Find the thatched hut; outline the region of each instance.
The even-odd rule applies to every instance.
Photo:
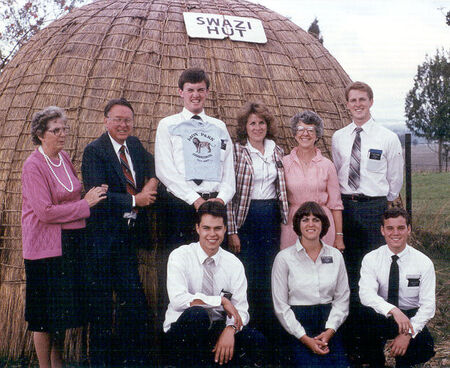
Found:
[[[32,344],[23,319],[24,301],[24,273],[21,249],[21,169],[24,161],[34,148],[30,139],[30,121],[33,113],[49,105],[57,105],[66,109],[71,132],[65,146],[78,170],[84,147],[103,132],[102,110],[107,100],[122,95],[131,101],[136,111],[135,133],[152,152],[157,123],[161,118],[180,110],[181,102],[177,92],[177,79],[182,70],[191,66],[203,67],[209,73],[212,83],[206,109],[209,114],[226,121],[233,136],[237,108],[250,99],[262,100],[271,107],[279,127],[279,143],[286,148],[293,144],[288,119],[301,109],[311,109],[320,114],[325,121],[325,134],[320,146],[329,156],[331,134],[348,121],[343,90],[350,80],[339,64],[319,42],[288,19],[262,6],[241,0],[100,0],[75,10],[46,27],[25,44],[6,67],[0,77],[0,206],[1,223],[0,248],[0,355],[14,359],[31,354]],[[220,40],[189,38],[186,32],[182,12],[195,12],[255,18],[262,21],[268,43],[234,42],[227,38]],[[154,301],[155,289],[154,252],[142,251],[141,255],[143,276],[150,301]],[[83,332],[77,331],[71,338],[67,348],[70,359],[77,357],[83,347]]]

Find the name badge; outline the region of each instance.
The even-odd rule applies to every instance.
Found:
[[[276,161],[276,167],[282,169],[283,167],[283,163],[280,161]]]
[[[416,287],[420,286],[420,275],[406,275],[406,277],[408,281],[408,287]]]
[[[329,264],[333,263],[333,257],[331,256],[322,256],[321,258],[322,264]]]
[[[221,142],[221,148],[222,150],[226,150],[226,145],[227,147],[226,141],[222,139]]]
[[[381,160],[382,152],[383,152],[382,150],[374,149],[369,149],[369,159],[376,160]]]

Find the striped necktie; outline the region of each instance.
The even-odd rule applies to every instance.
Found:
[[[125,152],[125,147],[126,146],[122,145],[119,151],[120,160],[122,169],[127,183],[127,192],[131,195],[135,195],[137,194],[137,190],[136,185],[131,172]]]
[[[361,150],[361,140],[360,133],[362,130],[362,128],[358,127],[355,129],[356,135],[353,143],[350,160],[349,170],[348,183],[349,187],[356,191],[360,184],[360,172]]]
[[[193,180],[196,185],[200,185],[203,181],[202,179],[193,179]],[[198,120],[202,121],[201,117],[198,115],[193,115],[191,118],[191,119]]]

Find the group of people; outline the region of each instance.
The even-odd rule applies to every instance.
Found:
[[[432,261],[406,243],[412,227],[406,210],[387,207],[400,193],[403,175],[402,147],[396,135],[375,123],[370,114],[374,94],[368,85],[357,81],[346,88],[347,106],[354,121],[334,134],[332,140],[333,162],[323,156],[316,146],[324,131],[322,118],[310,110],[293,115],[290,126],[297,145],[287,156],[277,143],[274,117],[264,103],[248,102],[238,114],[234,145],[224,122],[205,114],[204,107],[211,83],[203,69],[189,68],[181,74],[177,87],[184,106],[182,112],[162,119],[157,126],[154,158],[132,134],[135,110],[125,98],[110,100],[104,110],[105,133],[85,148],[81,168],[85,196],[81,199],[82,187],[63,144],[69,131],[63,109],[51,106],[34,115],[30,133],[37,148],[25,162],[22,175],[22,234],[26,276],[26,317],[41,367],[61,367],[65,330],[89,323],[89,357],[91,366],[154,366],[149,355],[149,334],[154,323],[162,324],[162,347],[165,363],[183,367],[222,364],[237,366],[264,366],[278,363],[271,352],[278,352],[283,365],[344,367],[365,363],[375,366],[384,366],[384,343],[393,338],[390,351],[401,368],[425,361],[434,355],[433,341],[426,327],[435,310],[435,276]],[[156,204],[163,219],[164,246],[158,257],[158,322],[151,318],[139,274],[136,249],[150,240],[150,213]]]

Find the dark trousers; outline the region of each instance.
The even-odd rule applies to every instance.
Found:
[[[160,196],[159,205],[161,208],[161,213],[162,217],[158,219],[158,224],[163,228],[159,229],[163,239],[162,241],[163,245],[158,252],[158,267],[157,271],[158,275],[158,325],[162,326],[164,319],[164,315],[169,302],[166,285],[167,279],[167,263],[170,253],[176,248],[182,245],[189,244],[199,240],[195,228],[196,211],[193,205],[189,205],[175,196],[163,189]]]
[[[185,310],[176,322],[172,323],[170,329],[165,335],[164,353],[171,363],[179,367],[203,367],[218,366],[214,361],[214,354],[212,351],[220,335],[225,327],[224,321],[215,321],[210,328],[210,321],[206,308],[195,306]],[[235,335],[235,339],[234,354],[233,359],[226,365],[235,367],[263,365],[262,357],[266,347],[266,341],[263,335],[255,329],[246,326],[240,332]]]
[[[148,307],[138,271],[138,264],[134,240],[135,236],[132,229],[125,227],[120,235],[110,234],[107,239],[95,240],[91,246],[91,253],[90,266],[91,276],[90,287],[91,293],[89,309],[90,313],[90,357],[92,366],[110,366],[115,364],[121,366],[138,366],[148,364],[149,334],[151,330]],[[116,310],[114,315],[113,293],[115,297]]]
[[[369,338],[370,343],[367,347],[367,362],[373,367],[384,367],[385,361],[384,350],[384,346],[387,340],[395,338],[398,334],[398,325],[392,317],[387,318],[384,316],[375,312],[372,308],[363,307],[363,322],[361,325],[362,330]],[[426,326],[415,338],[411,339],[407,350],[404,356],[396,357],[396,367],[409,367],[413,365],[426,362],[435,355],[434,348],[434,342]],[[418,309],[402,311],[408,318],[412,318],[416,314]]]
[[[350,298],[350,309],[348,318],[342,327],[345,338],[344,338],[348,351],[351,352],[351,359],[360,363],[365,360],[365,346],[371,342],[362,340],[363,336],[359,333],[361,321],[361,306],[358,293],[358,285],[360,274],[361,263],[364,256],[369,252],[377,248],[381,245],[386,244],[380,230],[381,224],[381,217],[387,207],[387,202],[386,198],[379,198],[363,202],[359,202],[346,198],[342,198],[344,207],[343,214],[343,223],[344,243],[346,247],[344,255],[351,293]]]
[[[291,361],[285,365],[296,367],[348,367],[349,365],[345,352],[340,331],[338,330],[329,342],[329,346],[330,352],[325,355],[319,355],[315,354],[305,345],[292,335],[288,336],[289,347],[291,354]],[[331,310],[331,304],[326,305],[296,306],[291,307],[297,319],[305,329],[307,336],[314,337],[325,331],[325,325]]]
[[[251,200],[250,207],[245,222],[238,232],[241,244],[241,251],[238,255],[244,265],[248,283],[248,290],[249,312],[251,317],[250,324],[262,332],[268,339],[273,330],[274,326],[279,325],[273,311],[273,306],[271,294],[271,270],[275,256],[279,250],[280,240],[280,212],[278,200],[273,199],[271,200]]]

